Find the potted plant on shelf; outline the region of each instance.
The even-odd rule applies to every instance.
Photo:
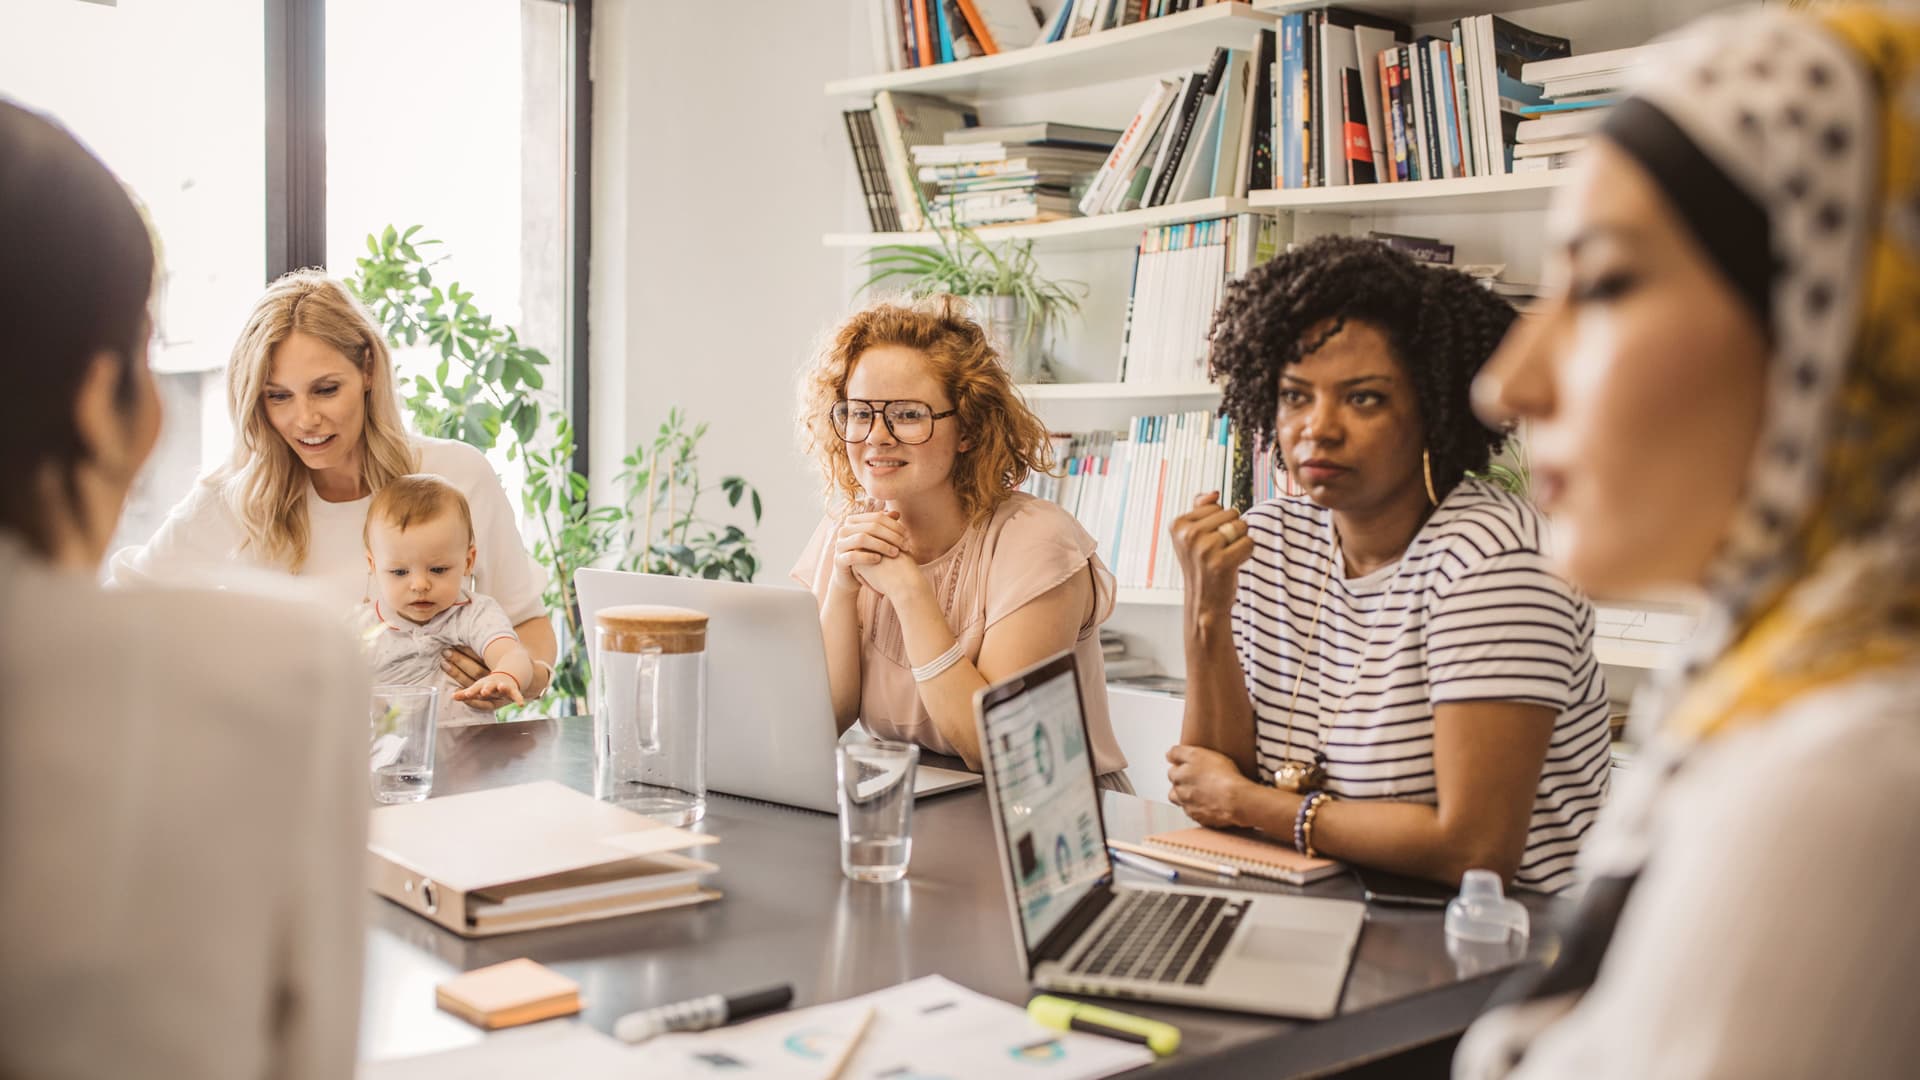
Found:
[[[971,228],[958,225],[934,232],[936,245],[879,245],[868,252],[863,261],[873,272],[860,290],[893,282],[915,297],[947,292],[966,299],[972,307],[972,315],[1001,354],[1016,382],[1049,382],[1044,343],[1049,332],[1063,329],[1068,316],[1077,315],[1087,287],[1082,282],[1051,279],[1041,273],[1030,241],[1005,243],[996,248]]]

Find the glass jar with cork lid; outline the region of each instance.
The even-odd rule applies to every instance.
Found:
[[[700,820],[705,813],[706,703],[706,614],[688,609],[648,605],[627,605],[601,609],[596,618],[592,679],[596,797],[667,824],[688,825]]]

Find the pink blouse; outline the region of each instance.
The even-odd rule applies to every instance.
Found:
[[[1056,504],[1021,492],[1008,496],[987,519],[974,523],[948,552],[921,567],[931,583],[938,604],[969,661],[977,664],[988,627],[1092,566],[1094,597],[1092,614],[1079,627],[1075,646],[1096,776],[1124,769],[1127,764],[1112,731],[1098,627],[1113,613],[1115,578],[1095,553],[1095,541],[1068,512]],[[905,649],[902,629],[890,602],[863,585],[857,601],[862,643],[861,722],[876,737],[918,743],[937,753],[955,755],[957,750],[942,736],[921,701]],[[832,541],[839,519],[830,515],[820,523],[790,575],[824,604],[832,575]]]

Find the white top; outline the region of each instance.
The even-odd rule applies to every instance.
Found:
[[[1627,901],[1594,985],[1572,1008],[1561,998],[1493,1012],[1470,1028],[1456,1058],[1456,1076],[1534,1078],[1907,1077],[1920,1059],[1920,1025],[1913,1021],[1920,990],[1920,924],[1913,912],[1920,881],[1920,816],[1913,803],[1920,786],[1920,731],[1913,703],[1920,698],[1920,672],[1906,670],[1859,680],[1797,701],[1775,717],[1700,745],[1674,773],[1672,752],[1650,745],[1624,773],[1619,796],[1605,812],[1582,860],[1594,876],[1645,867]]]
[[[438,687],[438,721],[443,724],[492,723],[498,719],[492,712],[477,709],[450,697],[457,687],[440,664],[445,651],[461,646],[484,658],[486,648],[500,638],[517,639],[513,626],[497,601],[486,595],[467,595],[423,624],[383,610],[382,601],[366,601],[355,614],[355,627],[372,665],[374,685]]]
[[[353,1073],[364,940],[368,682],[363,661],[338,618],[306,606],[234,592],[172,590],[104,591],[85,576],[54,571],[0,534],[0,782],[0,1075],[24,1077],[348,1078]]]
[[[477,551],[474,590],[495,597],[515,624],[543,616],[542,573],[523,547],[513,511],[498,478],[479,449],[454,441],[412,435],[420,472],[440,475],[466,496],[472,513]],[[110,560],[109,581],[116,585],[164,583],[224,586],[235,581],[234,566],[278,574],[287,572],[244,546],[246,532],[219,491],[205,481],[196,484],[145,546],[123,549]],[[310,539],[307,563],[296,576],[313,586],[322,601],[345,615],[370,596],[363,532],[371,497],[335,504],[320,498],[309,483],[307,494]]]
[[[1397,562],[1360,578],[1345,578],[1329,512],[1306,499],[1279,499],[1256,505],[1245,516],[1255,552],[1241,570],[1233,616],[1235,638],[1256,720],[1256,752],[1263,779],[1287,759],[1326,755],[1327,790],[1338,797],[1437,803],[1432,741],[1434,705],[1467,701],[1510,701],[1545,706],[1557,713],[1515,884],[1546,892],[1571,886],[1578,846],[1606,797],[1610,757],[1607,692],[1592,648],[1593,609],[1554,574],[1541,552],[1543,523],[1533,506],[1491,485],[1470,479],[1458,485],[1432,514]],[[1311,642],[1308,669],[1300,679],[1303,640]],[[1289,702],[1294,703],[1291,742],[1287,738]]]

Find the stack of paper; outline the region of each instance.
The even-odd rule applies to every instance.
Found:
[[[1153,1055],[1145,1047],[1098,1036],[1050,1030],[1034,1023],[1020,1007],[975,993],[940,976],[930,976],[854,999],[776,1015],[741,1025],[700,1033],[663,1036],[636,1050],[634,1076],[697,1076],[818,1078],[826,1075],[864,1025],[842,1077],[852,1080],[929,1076],[958,1078],[1021,1075],[1041,1065],[1048,1080],[1093,1080],[1152,1063]]]

